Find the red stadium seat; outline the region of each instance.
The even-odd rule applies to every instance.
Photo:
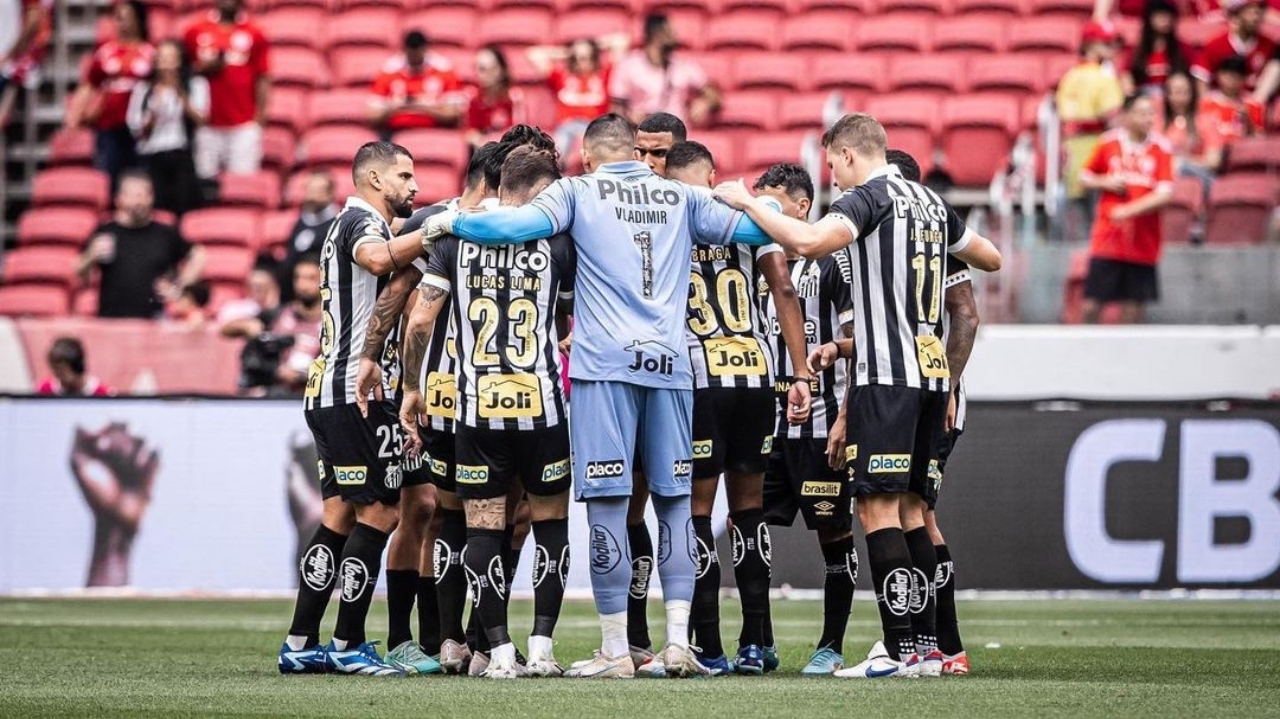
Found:
[[[1190,238],[1190,231],[1203,211],[1204,199],[1204,190],[1201,181],[1195,178],[1182,177],[1175,180],[1173,201],[1162,209],[1161,216],[1163,239],[1164,243],[1186,243]]]
[[[458,131],[450,129],[412,129],[396,133],[395,141],[410,150],[414,157],[415,165],[434,165],[449,168],[459,174],[464,172],[469,152],[466,141]]]
[[[788,19],[782,24],[781,47],[785,50],[827,50],[844,52],[851,48],[853,35],[853,19],[844,14],[826,12],[822,13],[799,15]]]
[[[778,120],[780,128],[784,130],[810,129],[815,130],[822,129],[824,125],[823,112],[831,93],[821,92],[790,93],[782,96],[780,106],[778,110]]]
[[[0,287],[0,316],[16,316],[51,317],[67,315],[70,308],[70,299],[66,290],[56,285],[17,285]]]
[[[197,210],[189,212],[182,218],[181,233],[185,239],[192,243],[212,245],[231,245],[249,248],[257,248],[261,212],[255,209],[228,207],[216,207]]]
[[[97,315],[99,302],[99,290],[95,287],[87,287],[75,291],[72,296],[72,306],[71,310],[74,315],[80,317],[92,317]]]
[[[273,9],[263,14],[257,19],[269,37],[273,50],[277,47],[294,46],[310,48],[319,48],[325,45],[325,32],[329,15],[322,7],[289,7]]]
[[[1086,19],[1092,14],[1095,5],[1094,0],[1029,0],[1028,9],[1031,14],[1038,15],[1052,14],[1071,15]]]
[[[811,77],[814,89],[829,90],[857,90],[875,93],[883,92],[886,85],[886,65],[884,57],[877,55],[858,54],[854,56],[831,53],[811,56]]]
[[[999,13],[1014,16],[1024,15],[1026,0],[953,0],[953,11],[958,17],[974,12],[982,12]]]
[[[723,13],[744,10],[766,11],[772,13],[779,18],[790,10],[790,2],[786,0],[719,0],[718,12]]]
[[[49,149],[50,153],[49,164],[54,167],[71,165],[80,166],[92,166],[95,151],[94,144],[95,140],[93,131],[85,129],[76,130],[59,130],[50,138]]]
[[[279,175],[273,171],[264,170],[255,173],[243,174],[224,174],[220,176],[219,204],[224,205],[254,207],[264,209],[274,209],[280,205],[281,187]]]
[[[309,96],[306,115],[308,127],[337,124],[357,125],[368,122],[370,101],[374,98],[369,89],[346,88],[313,93]]]
[[[75,247],[51,245],[47,246],[19,247],[5,253],[3,280],[6,285],[21,284],[55,284],[69,290],[76,281],[76,268],[79,251]]]
[[[711,50],[733,49],[745,49],[776,50],[778,40],[777,33],[778,19],[770,13],[751,10],[715,16],[708,22],[706,37],[706,47]]]
[[[1080,60],[1077,56],[1058,53],[1039,55],[1046,65],[1045,77],[1048,82],[1048,90],[1054,90],[1067,71],[1079,64]]]
[[[326,87],[330,81],[324,56],[314,49],[299,47],[272,48],[271,55],[271,77],[273,86],[291,86],[309,89]]]
[[[433,46],[470,47],[475,43],[475,30],[478,20],[477,12],[474,8],[465,6],[441,6],[431,5],[425,9],[412,14],[404,24],[405,28],[417,28],[427,34]]]
[[[805,133],[792,131],[761,136],[753,136],[750,141],[744,144],[743,159],[744,169],[751,178],[757,176],[771,165],[782,162],[799,162],[801,155],[801,146]]]
[[[629,13],[636,14],[640,12],[659,12],[670,16],[677,13],[697,12],[704,15],[715,10],[706,0],[635,0],[633,7],[628,8]],[[589,0],[567,0],[572,6],[579,7],[589,4],[595,5]],[[628,0],[615,0],[615,2],[625,2]],[[609,3],[611,7],[616,3]]]
[[[262,216],[259,237],[261,247],[265,250],[284,249],[288,241],[299,216],[298,211],[293,209],[284,209],[266,212]]]
[[[653,8],[656,2],[645,2],[645,0],[556,0],[556,6],[558,11],[562,13],[585,8],[595,9],[602,8],[621,10],[630,14],[636,13],[645,8]],[[696,0],[686,0],[690,3],[696,3]],[[678,0],[676,6],[680,6]]]
[[[1044,82],[1045,76],[1044,63],[1036,56],[1001,55],[975,57],[970,62],[968,72],[969,87],[973,91],[991,91],[1014,92],[1025,94],[1040,93],[1045,90]]]
[[[942,146],[947,159],[947,167],[956,183],[962,186],[985,186],[990,182],[996,171],[1006,164],[1008,154],[1019,126],[1020,108],[1018,101],[1008,96],[988,94],[950,97],[942,105]]]
[[[1278,185],[1275,178],[1263,175],[1242,174],[1219,177],[1210,189],[1208,221],[1206,231],[1206,241],[1213,244],[1258,244],[1266,240],[1269,221],[1277,200]]]
[[[415,205],[424,206],[436,202],[456,197],[460,194],[462,183],[462,173],[452,168],[428,165],[417,169],[416,178],[419,188],[419,192],[415,199]]]
[[[1209,40],[1223,33],[1226,29],[1225,23],[1217,22],[1205,22],[1195,17],[1184,17],[1179,22],[1177,28],[1178,37],[1184,42],[1196,49],[1203,47]]]
[[[556,127],[556,103],[554,95],[547,86],[532,85],[522,88],[525,100],[526,123],[538,127],[550,129]]]
[[[244,247],[214,245],[205,248],[205,263],[202,273],[202,279],[212,282],[243,283],[252,268],[255,255],[254,250]]]
[[[883,13],[916,12],[925,12],[940,15],[945,15],[951,12],[951,0],[876,0],[878,12]]]
[[[961,56],[949,55],[921,55],[889,63],[888,72],[889,87],[891,91],[928,91],[936,94],[960,92],[964,90],[965,58]]]
[[[283,128],[293,132],[304,130],[307,126],[306,107],[308,91],[297,87],[273,87],[269,96],[267,113],[269,126]]]
[[[1006,41],[1006,21],[1004,15],[983,13],[970,16],[955,16],[934,24],[933,29],[933,49],[938,52],[947,51],[976,51],[998,53],[1003,52]]]
[[[45,169],[37,174],[32,185],[32,205],[37,206],[57,205],[61,206],[70,205],[84,206],[97,211],[105,210],[108,206],[109,194],[109,181],[107,175],[94,169],[74,167]]]
[[[332,86],[337,87],[359,87],[368,88],[395,52],[385,48],[352,46],[339,48],[330,53],[332,73]]]
[[[941,102],[926,96],[908,93],[875,96],[867,101],[865,111],[877,118],[886,129],[889,146],[903,150],[911,154],[923,167],[932,156],[935,145],[934,139],[938,128],[938,119],[941,114]]]
[[[862,20],[855,25],[854,32],[856,47],[860,52],[879,51],[898,51],[920,53],[929,45],[928,34],[928,26],[916,16],[873,16]]]
[[[680,55],[684,60],[697,64],[711,81],[716,83],[723,89],[733,89],[735,81],[733,74],[733,60],[736,54],[731,52],[687,52]]]
[[[516,51],[507,46],[523,47],[544,44],[553,37],[552,18],[549,10],[534,8],[527,9],[515,8],[487,15],[477,24],[478,45],[496,44],[503,47],[509,57]]]
[[[1280,137],[1272,136],[1261,136],[1236,140],[1230,147],[1227,154],[1227,173],[1245,172],[1275,172],[1280,166]]]
[[[709,19],[704,7],[696,9],[675,9],[668,12],[668,17],[682,48],[690,50],[701,50],[706,49]],[[633,27],[633,47],[640,47],[641,43],[642,23],[636,22]]]
[[[28,210],[19,217],[17,229],[17,241],[20,246],[41,245],[64,245],[78,248],[82,246],[99,223],[99,214],[93,210],[85,208],[36,208]]]
[[[357,8],[333,16],[328,26],[326,46],[330,49],[346,46],[367,46],[388,48],[398,47],[402,32],[399,8],[382,6]]]
[[[1074,54],[1078,48],[1082,22],[1060,17],[1038,17],[1024,19],[1010,24],[1008,30],[1008,50],[1012,52],[1027,51],[1050,51]]]
[[[612,34],[630,32],[633,26],[633,21],[627,12],[614,8],[581,10],[556,18],[556,38],[559,43],[566,44],[575,40],[585,38],[594,40],[603,36]]]
[[[504,11],[510,8],[540,8],[550,12],[556,10],[556,2],[553,0],[489,0],[490,11]]]
[[[308,164],[349,164],[356,151],[364,144],[378,139],[376,133],[366,127],[351,125],[340,126],[336,125],[316,128],[309,131],[301,138],[304,149],[304,156]]]
[[[735,86],[739,89],[772,89],[793,91],[809,86],[808,67],[805,57],[789,53],[780,54],[776,53],[750,51],[738,54],[733,59],[733,69],[732,74]]]
[[[870,15],[875,9],[874,0],[796,0],[795,14],[802,14],[815,11],[831,10],[854,13],[859,16]]]
[[[721,108],[717,116],[716,125],[722,129],[748,129],[764,131],[771,131],[777,129],[777,121],[778,95],[770,91],[740,91],[725,95]]]
[[[297,158],[297,144],[294,133],[284,127],[268,126],[263,133],[263,166],[279,171],[286,171],[292,168]]]
[[[711,131],[698,133],[697,140],[707,147],[712,154],[719,176],[723,181],[738,176],[734,173],[740,173],[742,168],[736,142],[731,134],[726,132]]]

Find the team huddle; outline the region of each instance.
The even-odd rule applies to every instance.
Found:
[[[759,675],[779,667],[770,612],[771,525],[791,525],[798,513],[817,535],[825,569],[823,631],[803,674],[871,678],[969,673],[955,618],[952,564],[933,512],[947,457],[964,424],[963,374],[978,326],[968,268],[998,271],[1001,254],[920,181],[913,159],[888,149],[884,128],[870,115],[847,114],[822,137],[833,179],[842,191],[822,221],[807,223],[815,192],[807,171],[791,163],[772,166],[748,189],[740,182],[715,185],[715,159],[675,117],[660,112],[635,127],[618,114],[599,117],[585,131],[582,176],[562,178],[552,138],[525,125],[475,151],[461,197],[412,212],[417,189],[409,150],[383,141],[362,146],[352,164],[356,189],[322,245],[323,350],[311,369],[303,408],[320,456],[324,520],[304,552],[293,621],[279,656],[280,672],[395,676],[448,672],[503,679],[527,676],[599,678]],[[588,565],[603,640],[593,657],[562,667],[552,650],[571,557]],[[859,567],[853,536],[855,511],[864,530],[883,635],[863,661],[845,665],[843,644]],[[722,646],[719,601],[721,570],[710,515],[723,477],[743,627],[732,657]],[[507,629],[509,591],[526,536],[533,536],[534,622],[524,655]],[[364,626],[386,549],[390,653],[381,657]],[[653,641],[645,614],[652,573],[661,577],[666,637]],[[586,507],[589,536],[571,546],[568,527],[570,493]],[[341,596],[334,636],[321,644],[320,623],[335,588]],[[657,519],[656,539],[644,522],[650,504]],[[417,603],[418,639],[409,627]]]

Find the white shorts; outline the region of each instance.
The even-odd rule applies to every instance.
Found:
[[[223,171],[242,174],[256,172],[260,168],[262,156],[262,127],[253,121],[234,127],[201,127],[197,129],[194,155],[197,173],[203,179],[211,179]]]

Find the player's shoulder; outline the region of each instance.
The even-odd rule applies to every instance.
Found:
[[[408,234],[413,232],[420,231],[422,227],[429,218],[448,209],[449,205],[449,201],[442,201],[418,209],[405,221],[402,227],[401,234]]]

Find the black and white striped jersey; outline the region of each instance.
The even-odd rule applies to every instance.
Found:
[[[558,300],[572,300],[576,261],[572,238],[564,234],[516,245],[486,246],[462,241],[450,236],[437,243],[422,283],[451,292],[456,327],[458,422],[473,427],[497,430],[527,430],[554,426],[567,420],[567,406],[561,376],[561,363],[555,319]]]
[[[961,259],[949,255],[946,264],[946,274],[945,289],[949,289],[955,286],[972,281],[970,266]],[[967,412],[967,395],[965,391],[963,378],[958,378],[955,391],[957,404],[955,426],[957,431],[963,431]],[[943,326],[943,341],[945,346],[949,338],[950,327],[951,323],[949,313],[944,313]]]
[[[321,352],[310,368],[303,404],[307,410],[354,403],[359,360],[366,333],[378,296],[389,280],[389,276],[375,276],[356,263],[355,254],[358,247],[369,242],[390,242],[392,235],[386,220],[373,206],[356,196],[351,196],[331,226],[321,249],[321,293],[323,314],[321,334]],[[398,324],[389,334],[380,357],[383,373],[384,396],[393,397],[399,392],[401,365],[399,352],[401,331]],[[425,271],[425,262],[418,258],[413,265]]]
[[[775,244],[756,247],[739,244],[717,245],[694,245],[692,250],[689,301],[686,323],[688,344],[696,389],[711,388],[758,388],[771,386],[775,375],[774,364],[764,312],[764,299],[759,293],[767,286],[758,267],[758,259],[783,249]]]
[[[857,385],[890,385],[937,391],[949,390],[948,371],[942,334],[944,267],[947,253],[961,251],[973,237],[953,209],[932,190],[903,178],[895,166],[887,165],[873,172],[866,183],[845,192],[834,202],[828,215],[846,223],[856,239],[851,245],[855,359],[853,382]]]
[[[420,382],[423,398],[426,426],[443,433],[453,433],[457,407],[456,386],[456,328],[451,305],[453,297],[446,297],[432,333],[423,362]],[[429,217],[448,209],[457,209],[458,202],[457,198],[418,209],[405,223],[401,233],[419,232]]]
[[[806,338],[806,356],[818,347],[843,337],[842,326],[853,322],[853,307],[849,280],[850,264],[847,251],[843,250],[818,260],[806,259],[788,260],[788,269],[801,308]],[[848,360],[839,360],[834,365],[818,375],[810,388],[812,397],[810,419],[799,425],[788,424],[785,414],[785,401],[780,404],[776,428],[776,437],[789,439],[826,438],[830,427],[834,424],[845,399],[848,381]],[[770,295],[767,305],[767,315],[780,376],[788,377],[799,374],[792,365],[782,334],[776,304]],[[778,392],[784,395],[790,387],[779,381]]]

